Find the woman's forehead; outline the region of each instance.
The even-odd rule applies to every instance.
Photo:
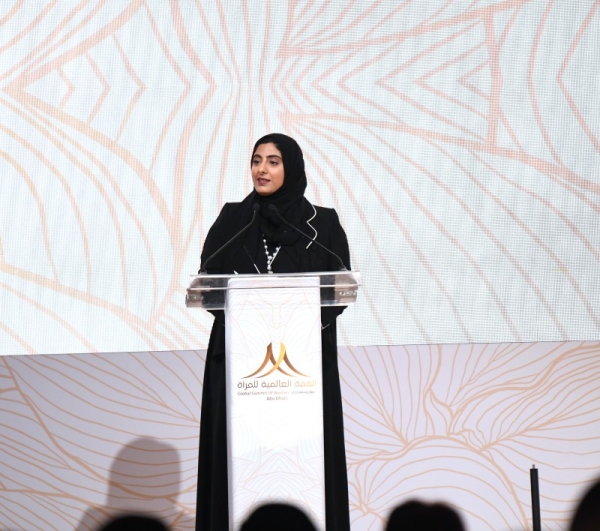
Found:
[[[270,157],[275,156],[281,158],[283,157],[279,149],[273,143],[269,142],[264,144],[259,144],[256,148],[253,156],[257,156]]]

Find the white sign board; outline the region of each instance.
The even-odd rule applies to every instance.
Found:
[[[294,288],[289,288],[290,279],[265,275],[251,279],[234,279],[229,282],[226,317],[228,439],[229,451],[229,503],[231,528],[236,530],[256,506],[271,502],[282,502],[296,505],[309,514],[319,529],[325,529],[324,468],[320,298],[319,279],[314,277],[294,278]]]

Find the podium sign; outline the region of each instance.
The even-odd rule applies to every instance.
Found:
[[[320,297],[320,280],[318,276],[294,278],[294,287],[290,288],[290,279],[264,275],[229,279],[226,305],[226,360],[227,382],[229,497],[230,525],[236,530],[257,505],[272,502],[282,502],[296,505],[308,513],[318,529],[325,529],[325,513],[322,386]]]

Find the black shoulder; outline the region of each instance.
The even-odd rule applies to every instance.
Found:
[[[228,203],[230,202],[224,204],[217,218],[209,231],[216,229],[221,233],[226,232],[229,230],[234,230],[238,222],[242,221],[241,218],[241,203]]]
[[[325,228],[329,228],[333,225],[340,225],[339,216],[334,208],[329,208],[316,205],[310,205],[308,215],[306,218],[308,223],[318,225]]]
[[[350,255],[347,237],[339,219],[337,212],[334,208],[330,208],[313,205],[308,206],[312,214],[307,217],[307,223],[315,231],[317,240],[339,256],[347,269],[350,270]],[[339,261],[332,257],[329,257],[328,270],[335,270],[339,269]],[[312,235],[312,230],[307,233]],[[313,220],[309,219],[314,215]]]
[[[227,241],[235,234],[238,223],[240,219],[240,203],[225,203],[216,219],[208,231],[203,247],[201,255],[201,262],[202,264]]]

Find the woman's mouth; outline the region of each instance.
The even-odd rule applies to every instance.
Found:
[[[269,183],[270,181],[267,179],[262,178],[258,178],[257,180],[257,184],[261,186],[263,186]]]

